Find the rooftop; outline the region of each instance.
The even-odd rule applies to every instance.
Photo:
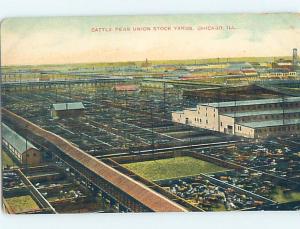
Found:
[[[65,110],[69,110],[84,109],[84,106],[82,102],[74,102],[72,103],[57,103],[52,105],[54,109],[54,110],[59,111]]]
[[[123,85],[115,85],[114,88],[115,90],[120,91],[135,91],[139,90],[139,87],[136,85],[125,85],[121,84]]]
[[[198,109],[196,108],[192,107],[191,108],[187,108],[184,110],[196,111]]]
[[[278,114],[282,114],[283,113],[287,114],[296,113],[300,113],[300,108],[296,108],[292,109],[285,109],[267,110],[257,111],[239,112],[234,112],[221,114],[223,115],[231,117],[236,117],[236,118],[240,117],[244,117],[260,115]]]
[[[273,120],[265,121],[249,122],[239,123],[240,125],[245,126],[252,128],[256,128],[271,127],[280,126],[293,125],[300,124],[300,119],[284,119],[286,120],[281,119],[279,120]]]
[[[33,144],[28,141],[26,143],[26,139],[21,136],[9,127],[3,123],[1,123],[2,134],[2,138],[15,148],[18,152],[23,153],[32,148],[36,149],[36,148]]]
[[[257,105],[281,103],[283,102],[283,98],[274,98],[272,99],[263,99],[253,100],[235,101],[220,102],[206,103],[198,104],[198,106],[209,106],[218,108],[223,107],[245,106],[250,105]],[[300,97],[285,97],[284,100],[285,103],[300,102]]]

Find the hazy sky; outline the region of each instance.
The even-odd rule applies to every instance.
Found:
[[[125,16],[103,17],[76,17],[36,18],[13,18],[4,20],[1,27],[1,55],[2,65],[27,65],[96,62],[109,62],[139,60],[185,59],[195,59],[219,57],[264,56],[282,56],[291,55],[291,48],[300,48],[300,14],[262,14],[258,15],[240,14],[234,15],[192,15],[170,16]],[[192,26],[194,30],[176,30],[174,26]],[[96,28],[112,28],[111,32],[91,32]],[[132,31],[134,27],[150,27],[151,31]],[[170,27],[169,31],[154,31],[153,27]],[[206,30],[207,26],[223,26],[221,30]],[[129,27],[131,31],[115,31],[115,28],[125,28]],[[227,26],[234,26],[234,30],[228,30]]]

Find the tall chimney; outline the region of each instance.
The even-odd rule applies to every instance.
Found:
[[[292,65],[293,71],[296,71],[297,69],[297,63],[298,65],[297,60],[297,48],[294,48],[293,51],[293,56],[291,57],[293,57],[292,61]]]

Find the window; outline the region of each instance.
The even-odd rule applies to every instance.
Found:
[[[185,124],[188,124],[189,123],[189,119],[187,117],[185,120]]]
[[[33,153],[33,156],[36,157],[37,156],[36,153]]]
[[[220,125],[223,126],[223,123],[221,121]]]
[[[208,124],[208,120],[206,120],[206,124]]]

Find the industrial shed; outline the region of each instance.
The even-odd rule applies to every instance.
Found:
[[[18,134],[9,127],[3,123],[2,123],[1,127],[2,131],[2,145],[20,164],[25,165],[36,165],[40,164],[42,160],[42,156],[39,150],[30,142]]]
[[[57,103],[52,105],[51,108],[51,117],[55,119],[73,117],[73,118],[83,116],[84,114],[84,110],[85,108],[82,102],[74,102],[72,103]]]

